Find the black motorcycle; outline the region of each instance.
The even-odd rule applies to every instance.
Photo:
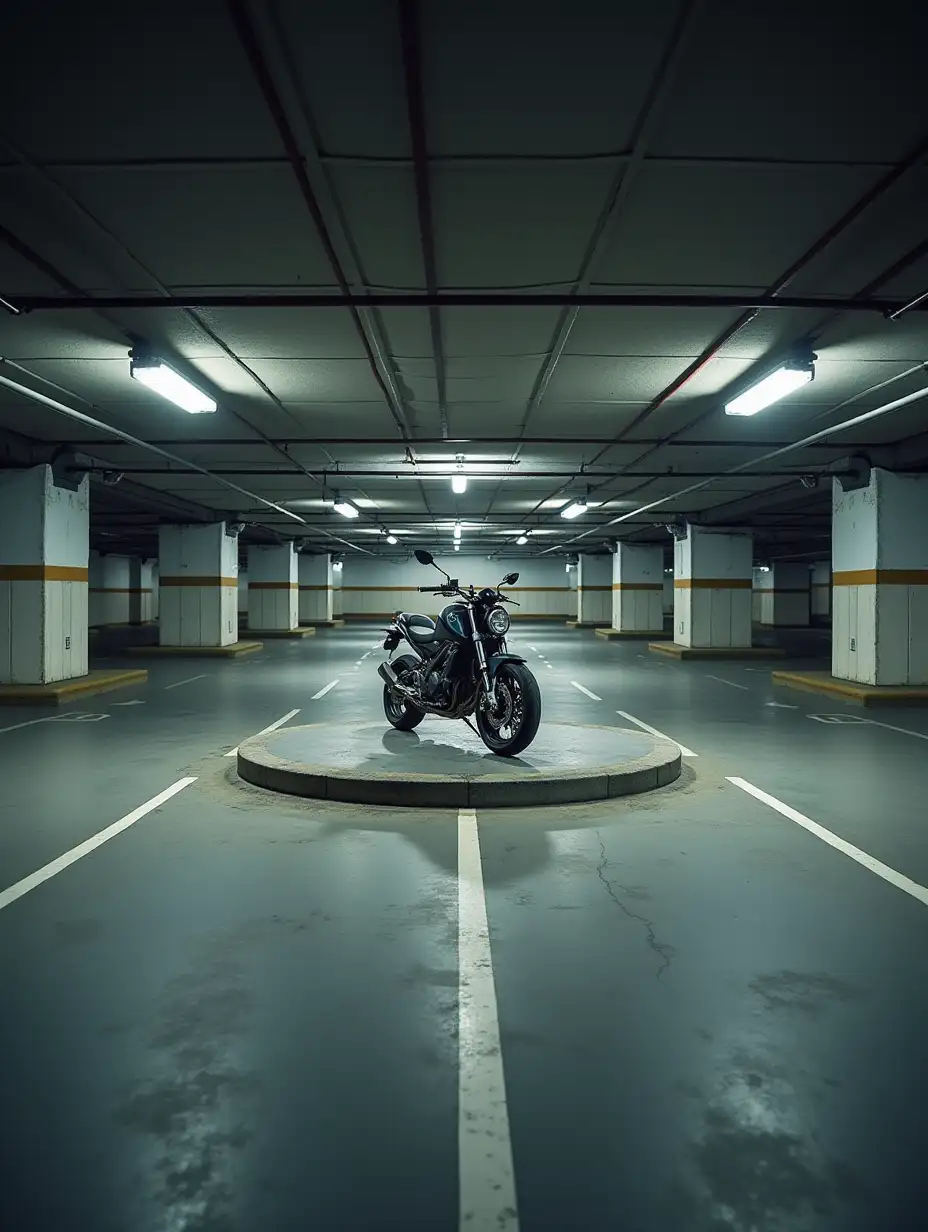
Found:
[[[383,648],[392,653],[403,639],[413,651],[381,664],[378,670],[384,682],[383,701],[386,717],[397,730],[411,731],[429,714],[448,719],[475,719],[477,732],[491,751],[502,756],[515,756],[534,740],[541,718],[541,698],[538,684],[523,658],[507,651],[505,637],[512,621],[502,603],[518,603],[502,593],[499,587],[516,583],[519,573],[507,574],[497,588],[463,588],[436,564],[431,554],[418,549],[414,555],[421,565],[434,565],[447,579],[440,587],[418,587],[419,592],[437,594],[456,600],[442,609],[437,624],[424,614],[398,613],[386,632]]]

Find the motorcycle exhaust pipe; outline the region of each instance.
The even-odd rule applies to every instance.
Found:
[[[414,697],[415,695],[413,691],[402,684],[388,662],[382,662],[378,667],[378,673],[384,681],[402,695],[409,697]]]

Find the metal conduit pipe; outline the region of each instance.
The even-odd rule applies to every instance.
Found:
[[[486,472],[467,470],[467,479],[538,479],[567,478],[611,480],[619,478],[656,480],[661,479],[692,479],[723,478],[728,472],[688,471],[624,472],[620,471],[579,472],[575,470],[514,471],[511,475],[504,471]],[[451,473],[423,474],[408,470],[346,469],[319,471],[320,482],[337,484],[340,479],[364,477],[423,479],[448,479]],[[279,468],[241,467],[218,467],[210,471],[212,475],[288,477],[298,480],[301,476],[290,470]],[[785,472],[781,470],[757,471],[752,476],[759,478],[799,478],[805,475],[819,477],[851,475],[850,471],[825,469],[820,471],[810,467],[797,472]],[[174,468],[121,467],[117,469],[124,475],[175,475],[179,472]],[[614,497],[608,496],[604,500],[621,499],[621,492]]]
[[[740,464],[725,471],[719,478],[733,476],[749,470],[754,466],[774,459],[849,429],[883,416],[928,396],[928,385],[910,394],[836,425],[830,427],[763,455],[757,459]],[[675,493],[655,500],[610,520],[605,526],[616,525],[710,486],[716,480],[712,478],[686,487]],[[602,532],[603,524],[545,550],[542,555]]]

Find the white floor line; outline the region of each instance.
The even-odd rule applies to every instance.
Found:
[[[0,729],[0,734],[2,734],[41,723],[55,721],[50,715],[39,719],[30,720],[19,723]]]
[[[593,700],[598,701],[602,701],[602,698],[588,689],[577,681],[570,681],[571,685],[586,695]]]
[[[539,653],[537,651],[537,647],[529,644],[528,649],[535,653]]]
[[[928,734],[921,733],[894,725],[870,719],[862,719],[863,724],[876,726],[899,733],[909,735],[924,740],[928,740]]]
[[[169,787],[117,821],[49,863],[6,889],[0,892],[0,911],[102,845],[163,804],[186,787],[197,781],[195,776],[182,778]]]
[[[330,682],[314,695],[313,695],[311,700],[318,700],[323,697],[340,682],[337,678]]]
[[[628,721],[636,725],[643,730],[659,738],[666,739],[677,745],[681,752],[682,756],[691,758],[700,756],[698,754],[665,733],[655,728],[627,712],[618,709],[616,713]]]
[[[460,810],[458,816],[459,1096],[458,1111],[459,1197],[460,1229],[518,1231],[519,1225],[504,1072],[476,811]]]
[[[928,888],[917,883],[829,831],[798,811],[741,778],[728,776],[727,781],[801,826],[812,834],[919,901],[928,907]]]
[[[270,725],[255,734],[257,736],[263,735],[275,730],[283,725],[300,712],[299,707],[290,711]],[[233,757],[237,755],[239,745],[224,754],[225,757]]]
[[[729,686],[744,690],[745,691],[749,691],[748,686],[709,674],[706,674],[706,678],[711,679]]]
[[[202,674],[180,681],[164,687],[165,691],[205,678],[207,674]]]

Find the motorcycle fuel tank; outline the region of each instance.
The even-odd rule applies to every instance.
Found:
[[[438,637],[442,640],[467,641],[471,634],[470,618],[466,605],[456,603],[447,606],[440,612],[437,628]]]

